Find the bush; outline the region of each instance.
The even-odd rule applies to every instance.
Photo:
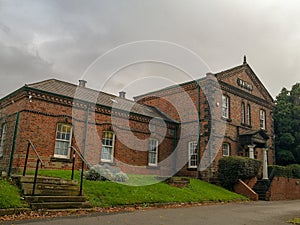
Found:
[[[100,165],[99,164],[92,166],[84,175],[85,179],[90,180],[99,181],[103,181],[107,180],[119,182],[125,182],[128,180],[128,176],[119,169],[120,168],[110,166],[106,164],[104,165]]]
[[[300,178],[300,165],[298,164],[292,164],[285,167],[284,166],[272,165],[269,166],[268,169],[270,179],[271,179],[275,176],[283,177],[294,178]]]
[[[257,176],[258,175],[261,164],[261,162],[255,159],[252,159],[244,157],[225,157],[219,160],[218,170],[218,174],[220,181],[221,185],[226,188],[232,190],[234,185],[239,179],[243,180],[250,179]]]

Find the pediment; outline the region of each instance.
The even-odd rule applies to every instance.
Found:
[[[254,72],[250,66],[246,63],[244,63],[244,64],[222,72],[216,74],[216,78],[220,81],[241,90],[242,92],[246,92],[255,96],[259,98],[273,103],[274,101],[272,97],[263,84]]]

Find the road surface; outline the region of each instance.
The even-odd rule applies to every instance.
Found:
[[[263,201],[223,204],[200,206],[181,208],[157,209],[138,210],[133,212],[104,215],[96,214],[96,213],[86,216],[77,217],[75,216],[59,218],[31,221],[18,221],[3,224],[17,224],[40,225],[73,225],[78,224],[91,225],[95,224],[108,225],[220,225],[279,225],[283,224],[288,225],[287,220],[292,219],[296,217],[300,217],[300,200],[295,200],[293,201],[281,201],[267,202]]]

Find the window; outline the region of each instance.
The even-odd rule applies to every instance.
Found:
[[[193,142],[189,142],[189,168],[197,168],[197,142],[195,141],[191,141]]]
[[[158,140],[154,139],[150,139],[149,144],[149,152],[148,165],[151,166],[157,166],[158,156]]]
[[[241,109],[241,115],[242,119],[241,123],[244,124],[246,123],[246,111],[245,104],[246,103],[242,102]]]
[[[105,131],[103,132],[102,143],[101,160],[101,161],[106,162],[113,162],[114,151],[114,147],[115,135],[113,132],[109,131]]]
[[[225,118],[229,118],[229,97],[224,95],[222,97],[222,117]]]
[[[1,133],[0,146],[0,157],[2,157],[4,152],[4,144],[6,133],[6,124],[3,124],[2,127],[1,131],[0,135]]]
[[[266,114],[264,110],[260,110],[260,128],[265,130],[266,128]]]
[[[72,132],[72,125],[59,123],[57,126],[56,135],[56,141],[55,146],[54,157],[65,158],[69,158],[70,156],[70,151]]]
[[[247,106],[247,116],[246,114],[247,121],[246,121],[248,125],[251,125],[251,108],[249,104]]]
[[[230,156],[230,147],[229,143],[224,143],[223,142],[222,147],[223,156]]]

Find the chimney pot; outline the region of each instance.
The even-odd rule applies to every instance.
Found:
[[[79,80],[79,85],[77,86],[82,87],[86,87],[86,85],[87,81],[85,80]]]
[[[126,92],[122,91],[119,92],[119,97],[121,98],[125,98],[126,94]]]

